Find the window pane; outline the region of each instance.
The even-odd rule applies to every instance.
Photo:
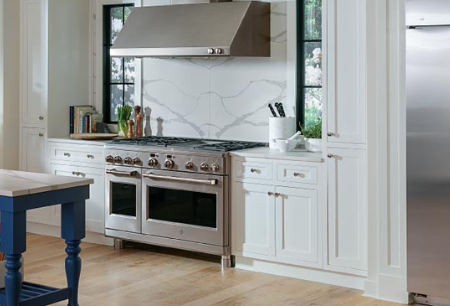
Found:
[[[305,1],[305,31],[304,35],[306,40],[321,39],[322,35],[322,12],[321,14],[322,6],[322,0],[302,0]]]
[[[128,83],[134,83],[135,81],[135,58],[125,58],[125,82]]]
[[[127,104],[131,106],[134,106],[135,102],[135,86],[133,85],[125,85],[125,104]]]
[[[116,110],[118,106],[122,106],[123,104],[123,85],[111,85],[111,114],[110,112],[111,117],[111,121],[117,121],[117,112]]]
[[[123,65],[122,63],[123,59],[121,58],[111,58],[111,82],[114,83],[122,83],[123,81]]]
[[[126,22],[134,7],[127,6],[129,7],[125,7],[124,23],[125,22]]]
[[[305,128],[312,124],[319,122],[322,118],[322,88],[306,88],[305,91]]]
[[[111,9],[111,44],[113,44],[123,26],[123,8],[121,7],[114,7],[112,8]]]
[[[320,42],[309,42],[305,44],[305,86],[322,86],[322,51]]]

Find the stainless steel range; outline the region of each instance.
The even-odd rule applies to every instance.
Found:
[[[232,266],[230,247],[230,214],[229,191],[230,157],[228,152],[267,145],[262,143],[208,140],[180,138],[145,137],[147,138],[121,139],[110,142],[105,146],[106,172],[106,206],[105,223],[107,236],[116,238],[116,247],[120,247],[122,240],[128,240],[207,253],[222,255],[222,267]]]

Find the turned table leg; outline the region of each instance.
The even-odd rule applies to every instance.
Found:
[[[23,279],[22,273],[20,271],[22,265],[21,260],[22,254],[26,249],[26,214],[25,210],[20,212],[1,212],[2,233],[1,250],[5,255],[6,262],[5,263],[6,270],[5,279],[5,286],[7,305],[10,306],[18,306],[20,302],[20,295]]]
[[[76,202],[70,203],[62,204],[62,237],[65,241],[67,246],[66,249],[67,257],[65,261],[67,282],[68,286],[71,290],[71,297],[70,295],[68,306],[78,306],[78,292],[82,261],[78,254],[81,252],[80,243],[85,236],[85,202]]]

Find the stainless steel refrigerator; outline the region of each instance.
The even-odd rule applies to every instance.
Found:
[[[407,249],[408,263],[407,267],[408,283],[408,290],[417,301],[434,305],[450,305],[450,0],[407,0],[406,13],[407,26],[406,39],[407,52],[406,56],[407,68],[407,211],[408,244]]]

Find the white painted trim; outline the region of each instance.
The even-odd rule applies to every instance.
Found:
[[[30,222],[27,222],[27,232],[35,234],[47,236],[61,238],[61,228],[58,226],[49,225]],[[85,242],[103,245],[111,246],[114,244],[112,238],[108,238],[103,234],[91,232],[86,232],[86,238],[83,239],[83,242]]]
[[[3,141],[4,143],[3,135],[4,129],[3,124],[4,126],[4,118],[3,120],[4,112],[4,44],[3,31],[4,33],[3,25],[4,21],[3,14],[3,7],[4,5],[3,0],[0,0],[0,168],[3,168],[4,157],[4,153],[3,151],[5,147]]]
[[[331,272],[327,271],[290,265],[259,260],[236,256],[236,268],[246,270],[271,274],[275,275],[288,277],[327,284],[361,290],[364,288],[365,277],[362,277]]]

